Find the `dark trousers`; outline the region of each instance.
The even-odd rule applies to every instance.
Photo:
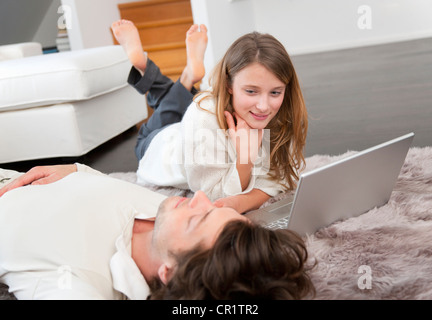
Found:
[[[149,106],[155,110],[146,123],[143,124],[140,129],[135,150],[136,155],[139,161],[144,155],[153,138],[162,130],[167,126],[175,123],[180,122],[188,106],[191,104],[193,97],[198,91],[194,88],[189,92],[178,80],[174,82],[170,79],[161,73],[159,67],[154,64],[149,58],[148,60],[146,70],[143,77],[134,67],[130,72],[128,79],[128,83],[134,87],[141,94],[147,94],[147,101]]]

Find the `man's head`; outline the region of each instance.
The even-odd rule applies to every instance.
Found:
[[[156,219],[153,235],[152,244],[158,253],[163,263],[158,272],[159,277],[163,283],[167,283],[171,275],[177,264],[176,257],[181,254],[197,247],[204,249],[208,249],[212,247],[223,228],[229,221],[243,221],[245,222],[250,221],[233,209],[225,207],[221,208],[214,206],[203,192],[197,191],[192,198],[174,197],[167,198],[160,206]]]
[[[170,262],[160,269],[159,276],[163,284],[158,281],[152,283],[152,299],[241,299],[248,298],[271,299],[300,299],[314,292],[314,287],[307,273],[307,249],[301,237],[289,230],[269,230],[253,223],[233,209],[227,208],[215,208],[203,192],[197,192],[192,199],[176,197],[167,199],[162,205],[156,221],[153,239],[155,247],[162,252],[163,260]]]

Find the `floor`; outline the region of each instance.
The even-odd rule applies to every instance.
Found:
[[[293,57],[293,61],[298,71],[309,114],[310,122],[306,151],[306,155],[321,154],[341,154],[348,150],[361,150],[409,132],[414,131],[416,135],[413,146],[432,146],[432,38],[426,39],[315,54]]]
[[[361,150],[412,131],[416,134],[413,145],[419,147],[432,146],[432,38],[374,46],[296,56],[292,57],[299,77],[309,114],[309,127],[306,150],[306,156],[317,154],[337,155],[350,150]],[[82,157],[74,159],[68,158],[40,160],[0,165],[3,168],[25,171],[36,165],[78,162],[87,164],[105,173],[135,171],[138,163],[134,153],[134,147],[138,129],[134,127]]]

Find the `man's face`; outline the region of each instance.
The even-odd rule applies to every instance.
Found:
[[[197,191],[192,198],[172,197],[165,200],[161,205],[156,218],[153,239],[153,244],[165,259],[170,257],[169,253],[176,253],[191,249],[200,243],[204,248],[210,248],[214,243],[221,230],[229,221],[236,220],[248,221],[248,219],[240,214],[235,210],[231,208],[217,208],[213,204],[202,191]]]

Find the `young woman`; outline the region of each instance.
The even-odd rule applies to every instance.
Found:
[[[206,26],[193,26],[186,35],[187,65],[180,79],[175,83],[162,75],[157,67],[143,54],[140,42],[133,24],[119,21],[113,28],[114,34],[125,49],[135,67],[130,74],[129,81],[141,93],[148,93],[149,104],[154,106],[155,112],[140,130],[136,151],[140,161],[137,173],[139,182],[203,191],[219,206],[231,206],[241,213],[259,207],[272,196],[295,187],[295,182],[298,178],[298,171],[304,162],[303,150],[306,138],[308,120],[306,108],[294,67],[283,45],[272,36],[255,32],[241,37],[233,43],[215,69],[210,81],[211,87],[194,98],[193,84],[199,81],[204,75],[203,61],[207,40]],[[144,68],[132,60],[132,51],[138,52],[146,63]],[[121,26],[128,26],[128,32],[122,32]]]

